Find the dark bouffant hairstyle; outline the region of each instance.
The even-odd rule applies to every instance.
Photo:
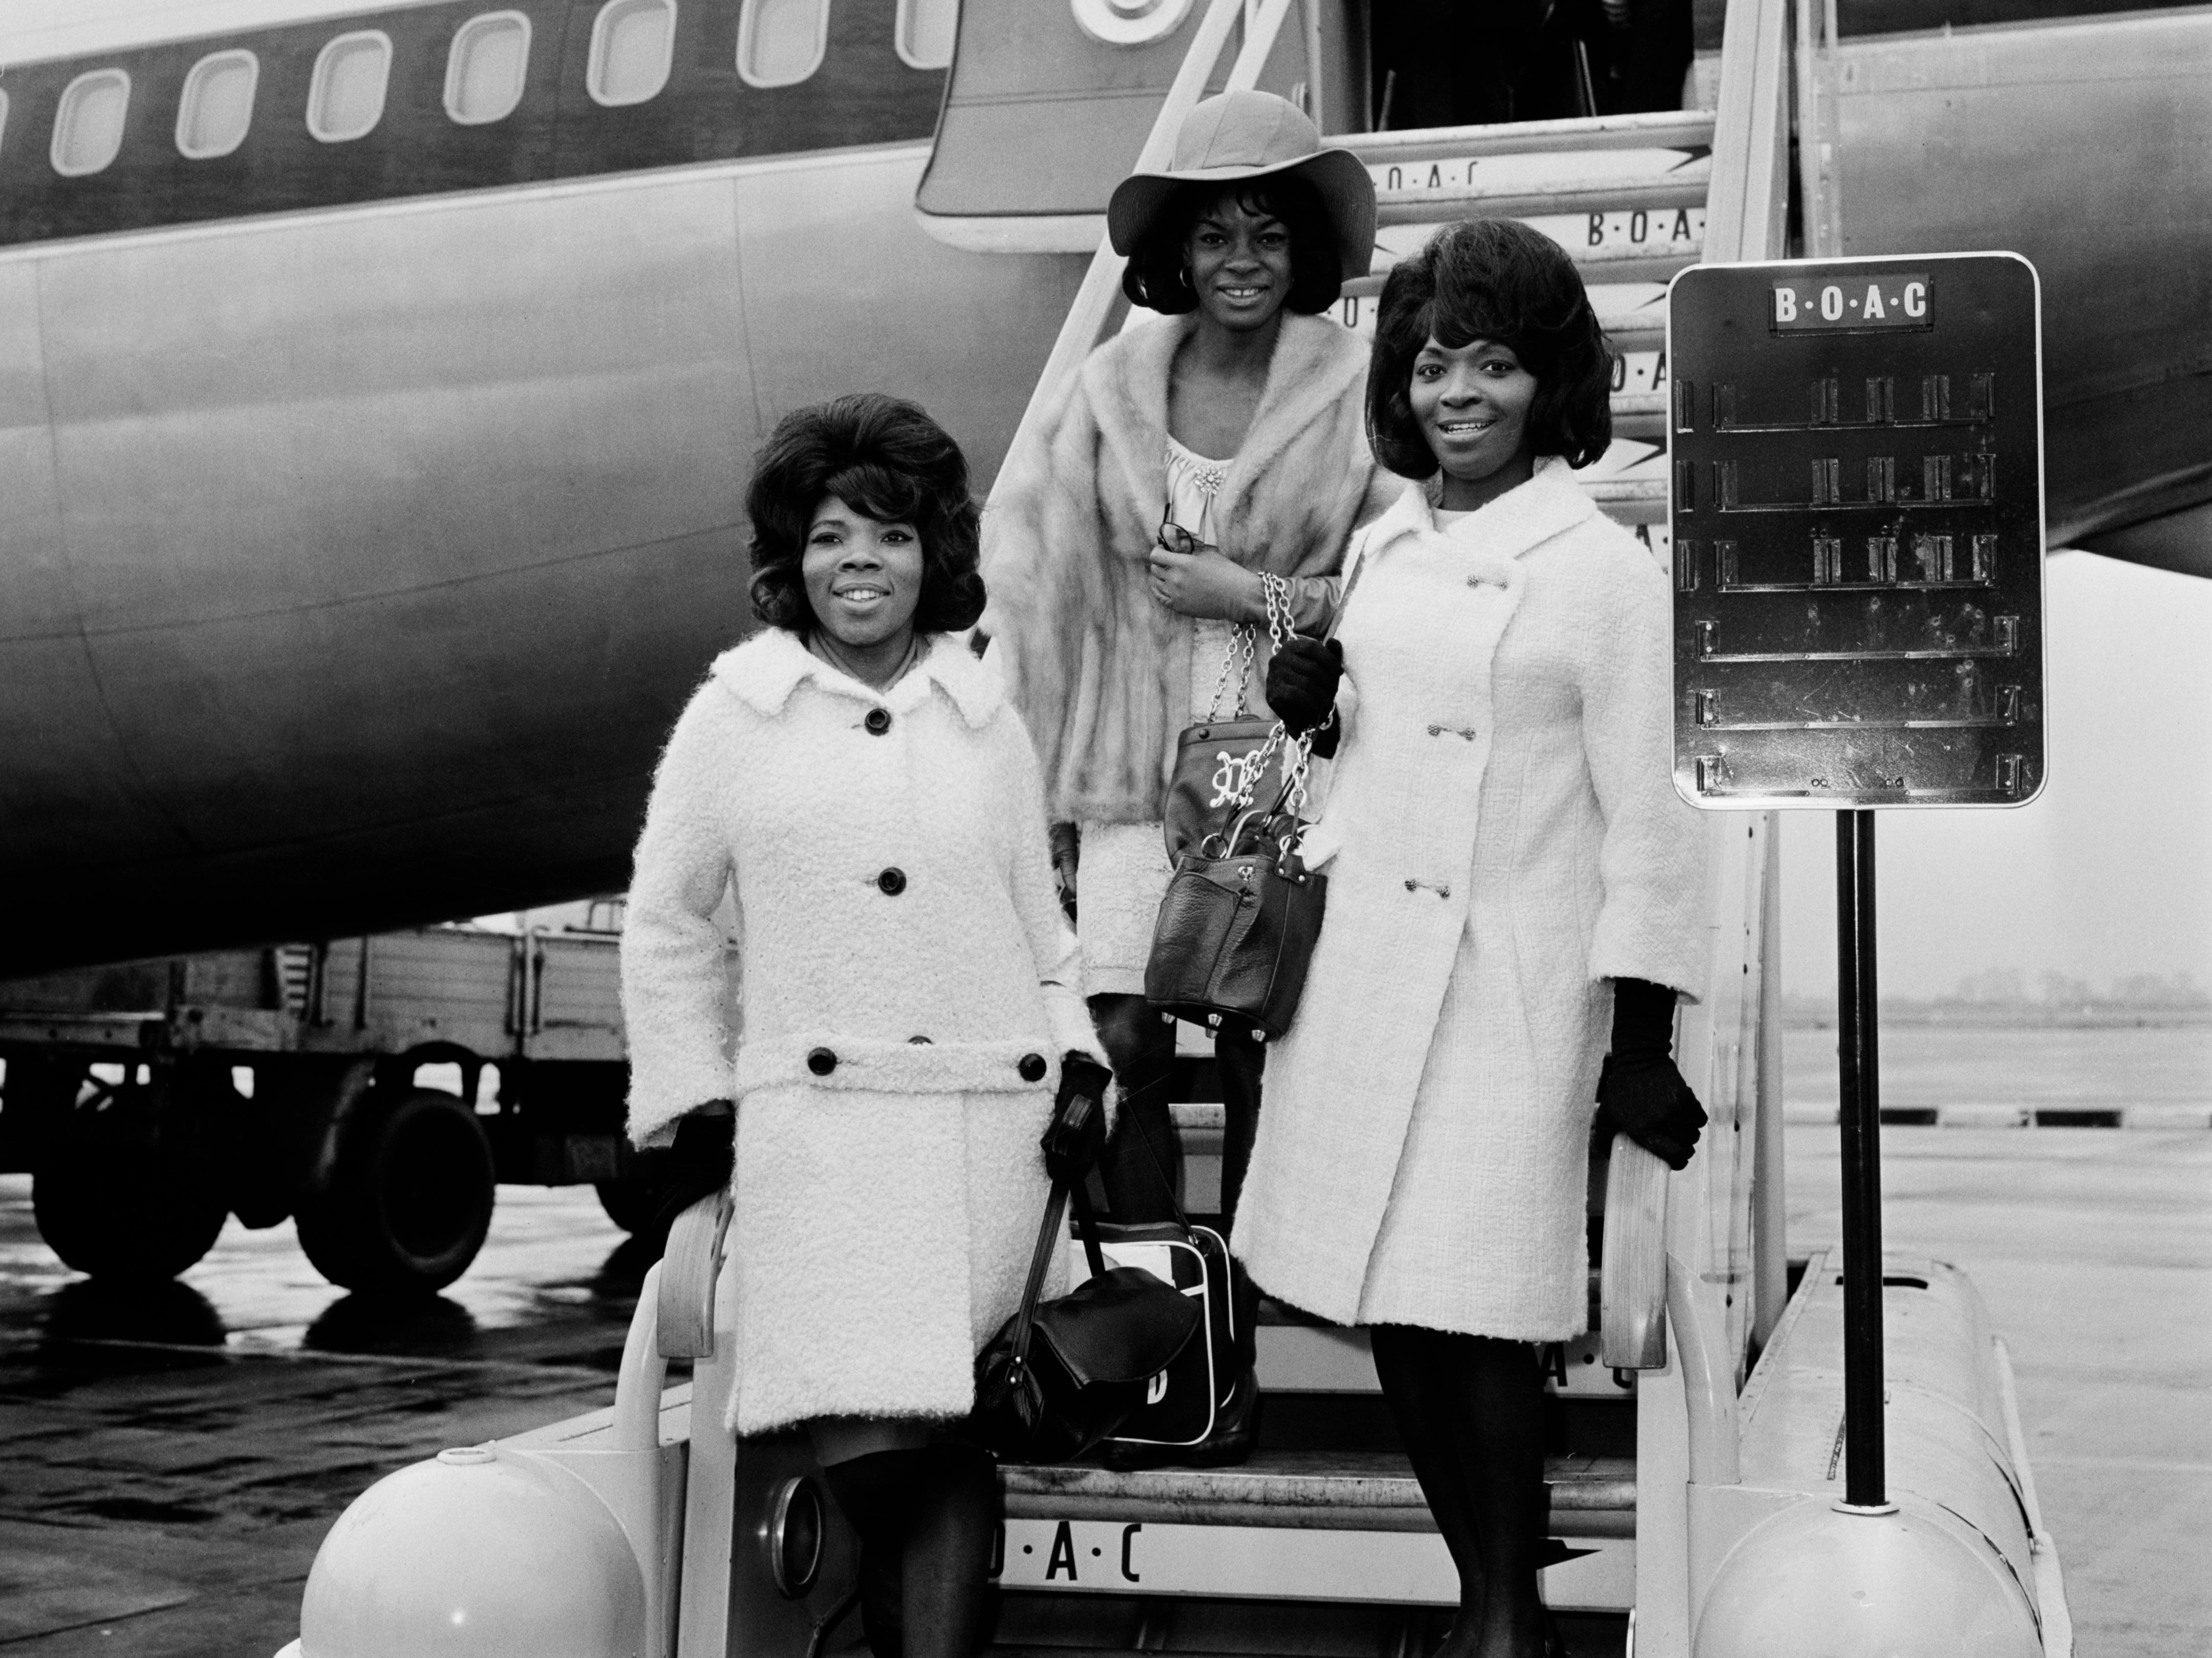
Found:
[[[923,578],[914,625],[922,632],[950,632],[974,625],[984,609],[985,587],[979,571],[979,510],[970,493],[968,466],[956,442],[915,403],[878,393],[858,393],[793,411],[782,418],[757,457],[745,503],[750,521],[751,597],[755,613],[763,623],[805,634],[819,625],[805,594],[800,566],[812,515],[824,497],[836,496],[854,509],[880,521],[902,521],[915,525],[923,550]]]
[[[1528,425],[1531,448],[1537,455],[1562,455],[1578,468],[1602,456],[1612,438],[1610,397],[1614,358],[1571,260],[1559,244],[1516,220],[1477,219],[1448,226],[1431,237],[1419,253],[1394,265],[1382,293],[1368,384],[1368,429],[1373,454],[1389,470],[1413,479],[1431,477],[1439,467],[1413,413],[1408,393],[1414,360],[1431,338],[1455,350],[1480,338],[1504,344],[1540,383]]]
[[[1185,185],[1170,200],[1133,251],[1121,278],[1124,292],[1133,303],[1167,314],[1184,314],[1198,308],[1198,296],[1185,275],[1184,242],[1200,216],[1218,201],[1230,198],[1249,212],[1270,215],[1284,223],[1290,239],[1293,280],[1285,308],[1304,314],[1317,314],[1336,302],[1341,289],[1341,268],[1336,238],[1316,191],[1302,177],[1279,176],[1231,186]]]

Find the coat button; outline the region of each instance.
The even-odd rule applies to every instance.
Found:
[[[902,871],[895,866],[883,870],[876,879],[876,884],[885,896],[897,896],[906,889],[907,879]]]
[[[838,1063],[837,1056],[827,1047],[818,1047],[811,1051],[805,1059],[810,1072],[818,1076],[826,1076],[835,1070]]]
[[[892,722],[892,716],[888,710],[881,707],[869,709],[864,718],[863,724],[869,734],[880,736],[889,732]]]
[[[1024,1082],[1034,1083],[1040,1082],[1045,1077],[1048,1070],[1047,1062],[1041,1055],[1031,1053],[1022,1057],[1018,1064],[1018,1073]]]

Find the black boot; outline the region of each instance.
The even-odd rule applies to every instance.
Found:
[[[995,1463],[988,1453],[963,1444],[942,1443],[905,1454],[915,1459],[915,1486],[908,1513],[902,1560],[904,1658],[974,1658],[985,1643],[990,1558],[1000,1509]]]
[[[859,1542],[857,1572],[863,1633],[875,1658],[903,1658],[903,1577],[902,1564],[914,1486],[914,1470],[908,1460],[925,1453],[890,1449],[826,1466],[823,1472],[838,1505],[854,1530]]]
[[[1118,1086],[1120,1102],[1115,1131],[1098,1166],[1112,1219],[1125,1224],[1172,1220],[1182,1188],[1182,1154],[1169,1103],[1175,1053],[1176,1027],[1162,1020],[1140,995],[1101,993],[1087,999],[1092,1022]]]
[[[1542,1378],[1534,1352],[1524,1344],[1407,1326],[1376,1326],[1370,1333],[1377,1374],[1425,1495],[1461,1574],[1462,1610],[1443,1650],[1453,1658],[1482,1652],[1535,1658],[1546,1650],[1546,1620],[1536,1583],[1548,1527],[1548,1496],[1543,1479]]]

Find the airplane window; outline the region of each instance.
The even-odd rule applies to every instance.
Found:
[[[189,73],[180,97],[175,139],[179,153],[191,159],[209,159],[232,154],[244,140],[251,125],[258,68],[257,57],[247,50],[217,52],[200,60]]]
[[[894,40],[900,58],[912,68],[927,70],[945,69],[952,60],[959,0],[898,0]]]
[[[326,44],[318,56],[310,88],[307,123],[312,136],[329,143],[358,139],[374,129],[382,115],[392,49],[390,38],[380,31],[362,31],[337,36]]]
[[[518,11],[483,14],[469,20],[456,32],[449,54],[444,95],[446,111],[455,123],[475,125],[503,119],[518,107],[525,89],[531,34],[530,19]]]
[[[593,27],[586,78],[588,94],[601,106],[619,107],[647,101],[663,89],[670,73],[677,15],[677,0],[610,0],[599,11]]]
[[[118,68],[91,71],[71,81],[63,94],[57,110],[50,154],[52,168],[64,176],[82,176],[98,173],[112,163],[120,149],[131,88],[129,74]]]
[[[807,79],[819,67],[826,50],[829,0],[744,0],[738,28],[737,64],[741,77],[754,86],[770,88],[796,84]]]

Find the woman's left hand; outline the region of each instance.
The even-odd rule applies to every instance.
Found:
[[[1245,622],[1265,620],[1264,591],[1259,577],[1212,547],[1186,555],[1157,546],[1149,552],[1150,581],[1154,599],[1176,613],[1200,619]]]

